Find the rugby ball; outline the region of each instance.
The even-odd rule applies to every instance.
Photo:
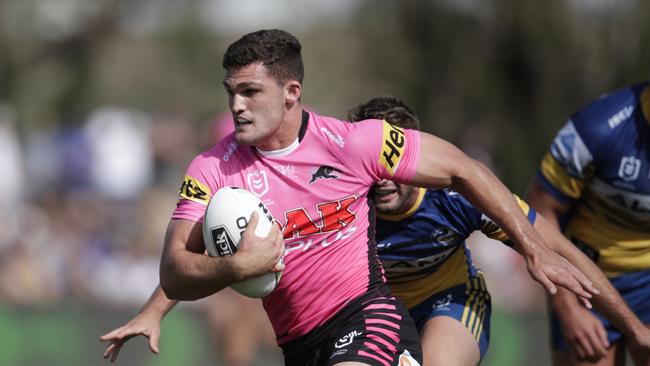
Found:
[[[214,257],[236,255],[240,239],[247,226],[252,212],[257,211],[259,218],[254,234],[263,237],[267,235],[274,224],[274,220],[268,209],[253,193],[241,188],[228,186],[218,190],[211,199],[206,209],[203,226],[203,233],[204,243],[209,255]],[[234,290],[248,297],[261,298],[271,293],[277,286],[281,277],[281,273],[267,273],[263,275],[230,285]]]

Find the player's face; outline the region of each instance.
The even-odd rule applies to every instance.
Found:
[[[375,202],[376,208],[379,213],[393,215],[405,213],[414,205],[417,198],[419,188],[407,185],[400,184],[389,180],[381,180],[374,185],[372,192]]]
[[[259,61],[244,67],[226,72],[223,83],[228,96],[229,107],[232,113],[235,125],[235,139],[237,143],[247,145],[255,145],[263,149],[278,131],[282,123],[285,111],[284,88],[268,73],[266,67]]]

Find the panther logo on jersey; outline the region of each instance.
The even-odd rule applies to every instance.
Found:
[[[326,179],[333,179],[338,178],[338,175],[333,174],[336,173],[341,173],[341,171],[337,169],[330,166],[320,166],[312,175],[311,179],[308,183],[314,183],[317,179],[321,178]]]

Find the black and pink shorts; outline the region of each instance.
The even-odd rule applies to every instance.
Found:
[[[393,296],[374,293],[367,293],[352,301],[325,323],[307,334],[281,345],[284,355],[286,365],[317,366],[334,365],[338,363],[353,361],[375,366],[409,365],[414,366],[422,364],[422,354],[419,336],[414,323],[404,305]]]

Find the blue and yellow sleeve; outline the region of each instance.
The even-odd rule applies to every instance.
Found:
[[[483,215],[481,226],[481,231],[487,236],[492,239],[501,241],[505,244],[509,246],[513,244],[507,234],[493,221],[489,218],[487,216]],[[536,211],[532,208],[523,200],[516,195],[514,195],[517,202],[530,223],[534,224],[536,220]]]

